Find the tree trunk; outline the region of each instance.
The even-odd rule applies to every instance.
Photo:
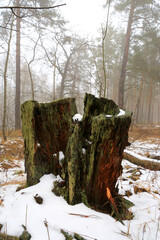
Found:
[[[28,70],[30,78],[31,84],[31,88],[32,98],[33,102],[35,100],[34,93],[34,86],[32,74],[30,64],[29,62],[28,66]]]
[[[81,202],[95,206],[100,206],[101,210],[107,201],[107,190],[112,196],[116,196],[115,185],[122,171],[121,163],[124,149],[128,142],[128,131],[131,121],[131,113],[127,111],[119,115],[119,108],[113,101],[103,98],[99,99],[90,94],[86,94],[84,101],[84,113],[82,121],[79,122],[75,120],[72,124],[72,118],[76,111],[74,99],[62,99],[46,104],[42,104],[32,101],[28,101],[22,105],[22,125],[25,147],[25,162],[27,174],[27,181],[30,186],[38,182],[41,176],[46,173],[50,173],[59,174],[64,181],[55,183],[54,192],[58,195],[63,195],[66,200],[71,204],[75,204]],[[63,161],[60,163],[58,157],[60,150],[64,155]]]
[[[16,32],[16,88],[15,105],[15,129],[20,129],[21,125],[20,116],[20,17],[17,17]],[[18,8],[17,11],[17,16],[20,16],[20,8]],[[16,5],[19,6],[20,4],[19,0],[16,0]]]
[[[61,84],[60,93],[60,98],[63,98],[64,94],[65,83],[68,70],[71,58],[72,55],[70,55],[67,59],[65,65],[64,71],[61,76],[62,76]]]
[[[147,119],[147,123],[151,123],[152,122],[151,117],[152,114],[151,113],[152,107],[151,109],[152,105],[151,107],[152,103],[152,97],[153,85],[153,81],[154,80],[150,79],[149,89],[148,90],[149,94],[148,101],[148,112]]]
[[[107,15],[106,24],[104,32],[103,33],[103,28],[102,31],[102,59],[103,65],[102,63],[103,68],[104,84],[104,97],[106,97],[107,80],[106,66],[105,57],[105,41],[107,34],[108,30],[109,18],[110,6],[111,2],[112,1],[108,0],[108,6]],[[108,88],[107,90],[107,95],[108,93]]]
[[[128,22],[126,37],[124,51],[122,63],[120,79],[119,80],[119,90],[118,103],[119,107],[123,108],[124,106],[124,89],[126,73],[126,69],[128,60],[128,56],[130,41],[131,34],[131,30],[133,19],[133,17],[135,6],[134,0],[132,0],[131,5],[129,17]]]
[[[8,41],[8,47],[6,59],[5,63],[4,78],[4,100],[3,115],[3,120],[2,129],[3,139],[5,140],[7,139],[6,134],[6,123],[7,107],[7,76],[8,66],[10,51],[12,36],[12,31],[14,19],[14,16],[12,19],[11,26],[10,35]]]

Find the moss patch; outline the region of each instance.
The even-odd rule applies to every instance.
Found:
[[[59,163],[58,158],[54,158],[54,154],[58,155],[59,151],[61,151],[65,154],[66,149],[68,141],[73,129],[72,124],[72,118],[75,114],[77,112],[75,103],[75,99],[70,98],[66,99],[62,99],[49,103],[40,103],[33,101],[28,101],[21,105],[22,121],[22,131],[24,139],[25,155],[25,167],[27,174],[27,182],[29,186],[38,183],[39,179],[45,174],[52,173],[56,175],[61,173],[61,167]]]

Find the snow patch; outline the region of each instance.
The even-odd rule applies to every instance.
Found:
[[[82,148],[82,153],[85,154],[86,153],[86,149],[84,148]]]
[[[45,175],[41,178],[39,183],[33,186],[23,189],[17,193],[16,190],[19,185],[11,184],[4,185],[2,184],[11,180],[17,180],[26,179],[24,174],[20,176],[14,173],[20,170],[24,170],[24,161],[14,160],[15,167],[4,171],[0,168],[0,198],[3,202],[4,206],[0,205],[0,222],[3,226],[2,232],[6,232],[6,225],[8,234],[20,236],[24,230],[21,224],[25,225],[26,213],[27,210],[27,230],[32,236],[32,240],[41,240],[48,239],[47,230],[44,224],[45,218],[48,223],[48,227],[50,239],[64,240],[64,236],[60,233],[62,228],[71,234],[76,232],[82,236],[87,240],[95,239],[100,240],[112,239],[113,240],[126,240],[129,232],[131,238],[135,240],[138,239],[160,239],[159,223],[160,219],[160,198],[159,194],[160,190],[160,171],[153,171],[142,168],[125,160],[122,161],[123,171],[122,176],[118,179],[119,187],[119,193],[124,194],[128,190],[133,194],[129,197],[124,197],[136,204],[129,210],[134,214],[134,218],[130,221],[125,220],[123,225],[108,215],[92,210],[81,203],[74,206],[69,205],[62,197],[55,196],[52,191],[54,185],[54,181],[62,181],[60,176],[55,177],[53,174]],[[159,141],[155,139],[154,143],[147,141],[136,141],[127,148],[128,153],[132,154],[143,154],[142,159],[151,160],[144,156],[146,152],[160,154],[159,145]],[[43,198],[43,204],[37,204],[34,198],[36,194]],[[135,187],[145,188],[147,192],[139,192],[135,195],[134,190]],[[136,182],[129,177],[136,175]],[[60,159],[64,156],[63,152],[59,152]],[[82,152],[84,152],[86,148],[82,148]],[[89,145],[92,142],[87,141]],[[3,161],[7,163],[7,159]]]
[[[140,154],[135,153],[132,151],[126,149],[123,151],[135,157],[140,159],[141,160],[150,161],[155,162],[159,162],[159,160],[154,159],[139,155]]]
[[[82,120],[83,116],[80,114],[75,114],[72,119],[73,119],[74,122],[77,122],[78,120],[78,122]]]
[[[125,115],[125,111],[121,109],[118,110],[120,111],[118,115],[117,114],[118,117],[121,116]]]
[[[65,157],[62,151],[60,151],[59,154],[59,162],[61,165],[62,161]]]
[[[4,202],[4,207],[0,207],[0,222],[6,226],[7,222],[7,233],[11,235],[15,235],[19,236],[23,231],[22,224],[25,225],[26,212],[27,210],[27,230],[31,235],[33,240],[42,240],[47,239],[47,230],[44,224],[45,219],[47,220],[50,239],[63,240],[64,238],[61,232],[61,228],[71,233],[75,232],[83,236],[89,236],[84,239],[89,239],[106,240],[106,235],[110,239],[115,240],[119,239],[120,234],[122,230],[127,232],[127,228],[118,222],[117,222],[110,216],[93,210],[87,207],[81,203],[74,206],[69,205],[62,197],[55,196],[52,191],[53,187],[53,182],[60,179],[51,174],[48,175],[45,175],[41,178],[39,183],[35,185],[22,190],[18,192],[15,192],[16,188],[13,186],[8,186],[2,191],[5,191]],[[34,199],[34,196],[37,194],[43,198],[43,204],[39,205]],[[6,227],[3,227],[2,232],[4,232]],[[126,239],[125,237],[121,237],[121,239]],[[16,215],[16,221],[14,220]]]

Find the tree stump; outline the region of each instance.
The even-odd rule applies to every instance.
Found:
[[[113,116],[108,118],[104,115],[100,115],[93,118],[91,128],[91,135],[90,139],[92,144],[91,145],[88,172],[87,176],[87,180],[86,191],[90,201],[99,205],[102,205],[106,203],[107,189],[108,187],[113,197],[115,194],[115,186],[118,178],[122,172],[122,168],[121,163],[123,155],[123,151],[128,141],[128,131],[130,123],[130,114],[126,114],[121,117]]]
[[[25,167],[27,174],[27,183],[29,186],[38,183],[40,178],[45,174],[52,173],[56,175],[60,173],[59,154],[60,151],[65,154],[69,137],[71,136],[73,128],[72,123],[72,118],[77,112],[76,108],[75,99],[69,99],[63,99],[59,100],[49,103],[39,103],[35,101],[28,101],[21,105],[22,125],[22,133],[24,137],[25,159]]]
[[[131,121],[131,112],[120,110],[116,104],[111,100],[100,98],[96,98],[90,94],[86,94],[84,101],[84,114],[81,122],[74,122],[72,118],[76,112],[76,107],[74,99],[62,99],[51,103],[41,104],[31,101],[26,102],[22,106],[22,123],[25,148],[25,160],[27,176],[27,181],[28,185],[32,185],[38,182],[41,176],[46,173],[59,174],[64,181],[55,183],[54,192],[58,195],[63,195],[69,204],[75,204],[81,202],[95,206],[104,206],[109,199],[108,191],[112,199],[116,196],[115,186],[118,178],[122,172],[122,168],[121,163],[123,155],[123,151],[128,142],[128,132]],[[61,150],[64,155],[64,160],[60,163],[58,157]]]

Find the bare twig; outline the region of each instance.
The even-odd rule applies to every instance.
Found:
[[[27,219],[28,209],[28,205],[26,205],[26,210],[25,223],[25,227],[27,231]]]
[[[13,15],[14,15],[18,18],[24,18],[25,16],[25,14],[21,16],[17,15],[14,10],[17,9],[33,10],[41,10],[52,9],[66,5],[67,4],[59,4],[61,5],[57,5],[48,7],[37,7],[23,6],[6,6],[0,7],[0,9],[8,9],[12,11]]]
[[[48,225],[48,223],[46,219],[45,218],[44,224],[47,229],[48,239],[49,240],[50,240],[49,230]]]
[[[94,215],[86,215],[73,213],[69,213],[69,215],[77,216],[85,218],[95,218],[99,219],[101,217]]]
[[[18,9],[23,9],[36,10],[51,9],[52,9],[66,5],[66,3],[58,5],[47,7],[37,7],[23,6],[4,6],[0,7],[0,9],[11,9],[9,10]]]

